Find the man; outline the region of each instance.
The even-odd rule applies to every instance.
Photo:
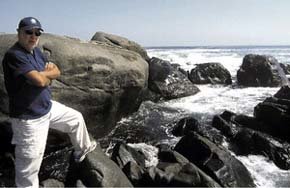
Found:
[[[55,101],[51,100],[51,95],[49,87],[52,81],[60,76],[60,71],[56,65],[52,63],[46,63],[46,59],[43,54],[37,46],[43,30],[41,24],[36,18],[30,17],[26,17],[20,21],[17,29],[18,35],[18,40],[6,53],[2,62],[6,89],[9,97],[9,111],[11,119],[13,134],[12,144],[15,144],[15,182],[18,187],[39,187],[38,174],[41,164],[45,148],[49,127],[63,132],[67,132],[75,149],[74,155],[76,162],[80,162],[85,158],[86,154],[94,150],[96,146],[96,142],[90,140],[82,114],[79,112]]]

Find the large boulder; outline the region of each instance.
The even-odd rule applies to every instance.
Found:
[[[254,115],[256,119],[264,123],[267,128],[267,132],[272,135],[280,138],[289,142],[290,141],[289,137],[290,131],[290,90],[289,86],[283,86],[273,97],[269,97],[267,98],[262,102],[257,105],[254,110]]]
[[[217,182],[221,185],[225,187],[251,187],[255,186],[252,178],[249,172],[243,164],[225,149],[216,145],[204,137],[194,133],[195,132],[190,132],[181,139],[177,144],[174,149],[185,157],[191,162],[196,165],[207,174]]]
[[[260,131],[265,131],[265,125],[258,121],[254,118],[243,115],[237,115],[233,112],[225,111],[221,115],[217,115],[213,118],[212,125],[218,129],[227,137],[230,144],[230,148],[238,155],[247,155],[251,154],[258,155],[263,155],[271,160],[280,168],[286,170],[290,169],[290,155],[289,151],[290,145],[286,142],[284,142],[273,137],[267,134]]]
[[[288,82],[285,76],[285,73],[278,62],[274,57],[270,56],[251,54],[249,54],[244,57],[243,62],[240,68],[237,73],[237,80],[238,84],[243,86],[262,87],[275,87],[280,86]]]
[[[103,42],[107,44],[121,47],[128,50],[134,51],[141,55],[145,60],[149,60],[149,58],[145,49],[140,46],[140,45],[133,41],[129,40],[126,38],[119,36],[102,32],[96,32],[94,36],[93,36],[91,40],[94,41]]]
[[[115,122],[123,116],[135,110],[139,106],[139,102],[138,98],[142,92],[147,87],[148,73],[148,64],[141,56],[134,52],[114,46],[104,45],[96,43],[88,43],[75,39],[48,34],[45,34],[41,37],[39,46],[47,56],[50,61],[58,65],[62,74],[51,86],[53,95],[53,99],[61,102],[80,111],[84,116],[91,133],[97,137],[101,137],[114,127]],[[4,34],[0,36],[0,59],[1,61],[6,50],[16,42],[16,35],[10,34]],[[7,114],[8,110],[7,97],[3,82],[2,65],[0,71],[0,97],[1,99],[0,110]]]
[[[160,148],[158,154],[159,160],[157,166],[152,166],[146,167],[144,164],[144,158],[145,156],[142,152],[130,147],[127,145],[118,143],[114,148],[112,157],[119,167],[123,169],[124,172],[133,184],[134,186],[139,187],[166,187],[170,186],[179,187],[198,186],[199,187],[219,187],[219,184],[207,175],[196,166],[188,161],[187,159],[175,151],[168,149]]]
[[[119,167],[104,154],[99,146],[97,146],[95,151],[92,152],[88,154],[85,160],[80,164],[79,171],[81,179],[85,186],[90,187],[134,187]]]
[[[150,59],[149,64],[149,79],[148,88],[152,91],[160,95],[161,99],[163,99],[168,100],[177,98],[184,97],[196,94],[199,90],[197,87],[192,84],[189,80],[178,68],[171,65],[170,62],[154,57]]]
[[[190,81],[195,84],[223,84],[228,85],[232,84],[232,81],[230,73],[221,63],[204,63],[202,64],[197,64],[195,68],[190,71],[189,77]]]

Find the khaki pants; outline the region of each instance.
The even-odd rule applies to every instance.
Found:
[[[52,107],[49,113],[37,119],[30,120],[14,119],[16,118],[11,119],[13,134],[12,144],[15,144],[15,182],[17,187],[39,187],[38,173],[40,169],[41,164],[44,153],[49,127],[69,134],[72,143],[76,152],[80,152],[85,150],[90,147],[91,143],[89,136],[82,114],[79,112],[55,101],[52,101]]]

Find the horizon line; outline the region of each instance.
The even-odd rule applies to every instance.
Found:
[[[263,45],[259,44],[255,45],[251,44],[247,45],[243,44],[241,45],[235,44],[231,44],[233,45],[162,45],[142,46],[147,49],[162,48],[195,48],[227,48],[231,47],[232,48],[237,47],[241,48],[242,47],[290,47],[290,44],[285,45],[285,44],[278,45],[276,44],[270,45],[272,44]]]

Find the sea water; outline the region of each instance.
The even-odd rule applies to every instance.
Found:
[[[214,85],[195,85],[200,89],[199,93],[193,96],[186,97],[165,102],[163,105],[181,109],[192,114],[196,114],[197,119],[202,122],[207,122],[211,120],[214,115],[222,113],[226,109],[238,114],[244,114],[249,116],[253,116],[254,108],[257,104],[276,93],[281,87],[248,87],[242,88],[236,86],[236,74],[242,63],[244,56],[248,54],[270,55],[276,58],[279,63],[290,64],[290,46],[265,46],[261,47],[257,46],[236,46],[232,47],[228,47],[167,47],[147,48],[148,55],[151,57],[157,57],[168,61],[173,64],[179,64],[184,70],[189,71],[194,68],[198,64],[212,62],[219,62],[230,72],[233,82],[232,86]],[[277,187],[286,186],[290,187],[290,171],[281,170],[263,156],[249,155],[251,156],[244,157],[238,156],[251,173],[258,187]],[[149,146],[143,146],[143,148],[151,148],[147,151],[155,151]]]

